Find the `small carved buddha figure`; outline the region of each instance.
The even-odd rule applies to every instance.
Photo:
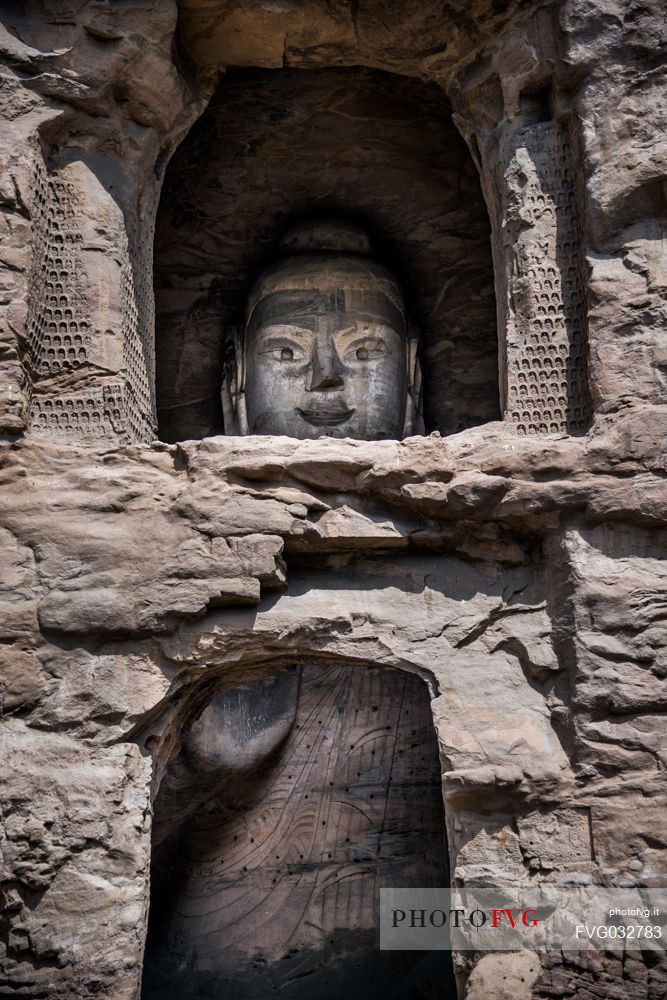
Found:
[[[226,371],[222,394],[226,434],[286,435],[301,439],[325,436],[371,440],[402,437],[423,431],[420,424],[420,384],[416,337],[411,332],[400,287],[391,273],[371,257],[368,235],[355,225],[326,221],[305,223],[291,230],[281,241],[282,256],[262,273],[250,292],[242,336],[236,335],[233,360]]]

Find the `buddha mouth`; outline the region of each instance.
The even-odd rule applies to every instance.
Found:
[[[325,406],[306,410],[296,407],[295,409],[304,420],[309,423],[316,426],[330,426],[340,424],[346,421],[356,413],[356,409],[350,409],[343,407],[323,407]]]

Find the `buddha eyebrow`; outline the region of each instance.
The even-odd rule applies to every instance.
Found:
[[[382,333],[359,332],[355,335],[349,337],[349,345],[368,343],[387,343],[387,338],[382,335]]]
[[[384,335],[388,331],[400,336],[401,331],[396,329],[385,317],[369,315],[363,317],[351,316],[347,317],[343,320],[334,333],[354,333],[360,336],[375,337]]]
[[[311,341],[316,332],[313,324],[297,318],[293,318],[288,321],[274,321],[256,324],[253,322],[247,331],[246,338],[250,343],[261,343],[271,340],[284,340],[288,338],[302,342]]]
[[[304,350],[308,351],[310,344],[303,338],[299,337],[297,330],[296,335],[292,334],[272,334],[260,340],[256,347],[257,353],[268,353],[277,348],[287,346],[294,346]]]

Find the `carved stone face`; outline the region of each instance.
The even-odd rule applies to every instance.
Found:
[[[408,355],[405,313],[399,288],[386,270],[369,259],[347,255],[311,254],[289,258],[262,276],[252,295],[245,335],[245,397],[248,433],[286,435],[297,438],[348,437],[367,440],[402,437],[406,412]]]

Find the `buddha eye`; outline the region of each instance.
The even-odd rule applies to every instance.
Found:
[[[257,350],[259,354],[265,356],[273,363],[294,363],[303,361],[305,356],[304,351],[304,346],[294,338],[284,336],[272,336],[267,338],[259,343]]]
[[[369,340],[357,346],[352,345],[349,349],[345,356],[346,361],[356,361],[365,362],[377,360],[390,353],[388,347],[384,341],[380,339]]]

